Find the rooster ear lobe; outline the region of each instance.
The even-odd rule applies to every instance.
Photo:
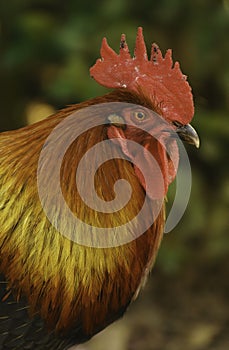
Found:
[[[124,119],[120,116],[116,114],[113,114],[109,115],[107,119],[108,119],[108,123],[111,125],[119,127],[124,130],[126,127]]]

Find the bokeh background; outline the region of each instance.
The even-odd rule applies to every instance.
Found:
[[[163,52],[172,47],[174,60],[178,60],[192,87],[195,100],[196,111],[193,123],[201,138],[201,146],[199,150],[187,146],[193,172],[193,184],[192,193],[186,213],[174,231],[165,235],[156,264],[145,288],[124,318],[104,331],[89,342],[77,348],[87,350],[180,350],[229,350],[229,246],[228,242],[229,216],[229,184],[228,171],[229,125],[228,121],[229,107],[229,0],[143,0],[139,1],[123,0],[108,1],[48,0],[0,0],[0,127],[1,131],[17,128],[45,117],[59,108],[102,94],[107,90],[97,85],[89,76],[89,68],[99,56],[99,50],[102,37],[106,36],[111,46],[118,51],[121,32],[126,34],[130,50],[133,50],[137,26],[143,26],[145,39],[149,50],[151,42],[157,42]]]

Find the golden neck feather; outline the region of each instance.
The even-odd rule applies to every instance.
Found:
[[[42,146],[52,129],[65,117],[79,107],[69,107],[55,116],[33,125],[16,131],[7,132],[0,135],[0,201],[0,270],[9,282],[9,287],[19,300],[22,295],[27,297],[31,313],[38,312],[45,320],[49,328],[65,332],[72,324],[80,326],[85,334],[92,335],[120,316],[136,294],[149,269],[153,262],[162,237],[164,218],[164,207],[161,211],[153,226],[137,239],[124,245],[112,248],[93,248],[80,245],[61,235],[51,224],[44,213],[39,199],[36,180],[38,159]],[[117,145],[110,144],[115,159],[105,163],[97,172],[95,180],[99,196],[106,201],[111,200],[114,195],[114,184],[119,178],[124,178],[132,185],[133,195],[130,202],[124,208],[116,214],[99,214],[85,206],[75,187],[75,170],[82,155],[94,144],[104,139],[105,135],[105,126],[100,126],[96,131],[89,130],[86,135],[80,136],[72,145],[66,154],[61,171],[62,185],[62,191],[71,210],[81,219],[101,226],[112,227],[118,224],[126,222],[135,216],[140,210],[146,195],[135,174],[132,166],[128,161],[115,158],[121,151]],[[149,204],[148,209],[149,215],[153,215],[153,207]]]

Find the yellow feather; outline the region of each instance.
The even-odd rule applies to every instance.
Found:
[[[18,297],[25,294],[31,307],[31,312],[38,312],[46,321],[49,327],[64,331],[72,326],[73,320],[77,320],[86,334],[93,334],[119,316],[128,305],[137,292],[155,258],[162,237],[164,217],[163,208],[154,226],[137,239],[125,245],[112,248],[93,248],[80,245],[61,235],[52,225],[47,218],[42,208],[38,194],[36,174],[38,159],[42,146],[50,132],[61,119],[72,112],[73,108],[43,121],[20,130],[0,134],[0,254],[0,272],[3,272],[9,282],[9,286]],[[135,175],[132,165],[126,160],[114,159],[104,164],[97,172],[95,182],[98,194],[104,201],[111,200],[114,196],[114,184],[118,178],[125,178],[132,186],[134,190],[130,202],[122,209],[113,214],[103,214],[87,208],[74,187],[75,173],[70,170],[76,168],[82,153],[104,138],[104,125],[93,131],[89,130],[84,138],[80,137],[76,140],[67,152],[61,171],[62,189],[66,201],[74,214],[83,221],[99,227],[112,227],[124,224],[132,219],[140,210],[145,197],[144,191]],[[110,150],[115,157],[122,153],[118,146],[111,143]],[[79,225],[75,234],[86,234],[85,229]],[[148,208],[149,215],[153,215],[153,208],[149,203]],[[60,213],[54,212],[56,219]],[[127,234],[124,228],[123,235]]]

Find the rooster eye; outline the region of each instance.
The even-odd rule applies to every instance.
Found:
[[[134,112],[134,117],[139,121],[141,121],[145,119],[146,115],[142,112],[138,111],[139,112]]]

